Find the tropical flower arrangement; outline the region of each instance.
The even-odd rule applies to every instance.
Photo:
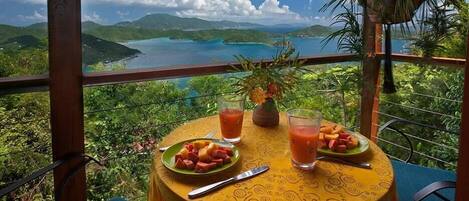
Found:
[[[301,77],[301,73],[305,71],[303,67],[303,62],[299,60],[299,55],[295,54],[295,50],[291,44],[287,43],[287,45],[283,46],[273,58],[271,62],[267,62],[263,61],[256,63],[249,59],[243,56],[236,56],[236,58],[240,64],[240,66],[234,68],[239,72],[250,72],[248,75],[240,77],[232,77],[236,80],[233,85],[236,94],[248,96],[251,101],[258,105],[264,104],[269,99],[278,100],[282,99],[287,91],[292,89]]]
[[[255,124],[266,127],[270,127],[278,125],[279,120],[277,107],[275,101],[281,100],[289,90],[293,88],[300,79],[303,72],[307,70],[303,66],[304,62],[299,59],[299,53],[295,54],[295,50],[290,43],[285,43],[286,45],[282,46],[272,60],[273,61],[265,61],[255,62],[242,56],[238,56],[236,57],[240,65],[233,67],[239,72],[249,72],[247,75],[239,77],[233,77],[235,80],[233,87],[236,93],[240,95],[249,97],[250,101],[256,104],[256,107],[253,114],[253,120]]]

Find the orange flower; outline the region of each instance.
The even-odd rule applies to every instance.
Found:
[[[258,87],[257,87],[250,92],[249,96],[251,100],[252,101],[257,104],[262,104],[266,101],[267,95],[265,91],[262,88]]]
[[[271,97],[278,95],[280,91],[279,92],[279,88],[277,84],[275,83],[269,83],[267,89],[267,94],[270,98]]]

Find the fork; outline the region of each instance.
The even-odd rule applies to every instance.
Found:
[[[203,138],[211,138],[216,134],[216,130],[213,130],[211,131],[204,136]],[[159,150],[161,152],[163,152],[167,150],[170,146],[165,146],[167,147],[160,147]]]

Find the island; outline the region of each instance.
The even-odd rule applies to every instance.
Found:
[[[302,29],[288,33],[288,36],[295,37],[325,37],[335,31],[335,29],[330,27],[319,25],[315,25]]]

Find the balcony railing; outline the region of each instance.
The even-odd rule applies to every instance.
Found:
[[[157,69],[145,70],[131,70],[131,75],[127,75],[127,71],[121,72],[108,72],[87,74],[88,78],[93,77],[89,81],[84,81],[90,89],[115,85],[122,85],[138,81],[156,80],[179,77],[193,77],[178,71]],[[209,99],[214,100],[220,93],[215,94],[199,94],[180,98],[162,99],[157,99],[142,103],[123,105],[112,107],[97,108],[84,112],[86,122],[89,117],[96,115],[109,115],[115,113],[131,113],[135,110],[142,109],[158,105],[162,106],[169,105],[187,104],[193,101],[204,99]],[[116,150],[120,150],[118,155],[109,156],[105,155],[94,155],[94,157],[99,158],[102,163],[107,166],[122,163],[123,160],[131,160],[127,158],[137,157],[141,164],[146,164],[144,169],[148,170],[151,163],[154,144],[148,147],[141,145],[142,149],[137,148],[132,144],[122,144],[112,148]],[[209,112],[180,120],[168,122],[160,122],[157,124],[128,126],[116,133],[111,133],[108,135],[119,135],[128,136],[137,133],[150,133],[144,141],[161,138],[170,132],[175,127],[188,121],[213,114]],[[348,55],[342,56],[331,56],[304,58],[310,64],[326,64],[331,63],[356,61],[355,57]],[[303,94],[298,97],[289,97],[284,101],[294,105],[296,101],[306,100],[314,96],[327,96],[331,97],[341,95],[334,89],[324,89],[307,94]],[[383,146],[383,148],[400,149],[407,151],[411,150],[404,143],[392,141],[394,138],[389,132],[385,135],[381,136],[371,136]],[[437,112],[385,100],[381,100],[381,104],[384,106],[390,105],[394,107],[399,107],[406,111],[410,112],[415,111],[453,118],[461,118]],[[231,65],[214,65],[219,70],[210,71],[206,70],[207,66],[202,66],[203,71],[198,72],[198,67],[192,67],[193,71],[193,75],[220,74],[230,72]],[[415,150],[415,157],[423,157],[437,162],[445,164],[448,169],[455,169],[456,166],[454,161],[446,161],[426,153]],[[410,133],[406,133],[411,139],[412,143],[423,142],[447,149],[450,149],[457,152],[457,148],[451,145],[436,144],[429,139],[424,139],[415,134]],[[89,183],[88,193],[102,193],[108,191],[104,185],[96,185]],[[333,120],[347,125],[352,130],[358,128],[357,122],[347,122],[347,119],[338,118]],[[435,97],[430,95],[418,93],[413,93],[414,96],[419,96],[429,98],[440,99],[446,101],[461,102],[458,100],[448,100],[442,97]],[[135,178],[147,179],[148,171],[141,171],[137,173],[129,173]],[[401,117],[381,111],[376,112],[387,119],[402,119]],[[108,170],[101,168],[90,168],[88,174],[99,174]],[[43,117],[20,122],[11,122],[15,124],[32,122],[33,121],[45,121],[49,119]],[[141,199],[146,195],[138,194],[126,195],[128,198]],[[403,160],[402,155],[394,155],[389,152],[388,157],[398,160]],[[38,85],[31,88],[22,86],[18,92],[25,92],[31,89],[36,90]],[[448,65],[453,66],[458,66],[462,63],[454,63],[455,59],[448,60]],[[156,73],[158,77],[152,77],[146,73]],[[167,72],[163,76],[156,72],[163,72]],[[158,132],[149,132],[152,130],[158,130]],[[187,71],[187,67],[180,67]],[[446,60],[440,60],[443,64]],[[120,79],[125,79],[122,81],[115,81]],[[208,109],[202,105],[202,109]],[[11,154],[20,154],[18,153],[8,153]],[[419,63],[423,60],[417,60]],[[344,112],[338,116],[344,115]],[[85,131],[86,134],[91,131]],[[458,132],[449,132],[453,134]],[[104,76],[103,80],[99,79]],[[39,88],[45,89],[43,86]],[[40,150],[42,146],[37,148]],[[401,55],[401,57],[408,58]]]

